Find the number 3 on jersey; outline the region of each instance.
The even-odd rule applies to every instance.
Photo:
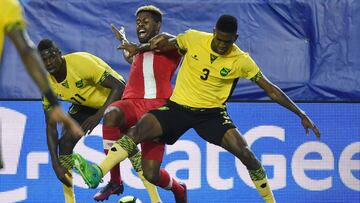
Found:
[[[210,72],[210,70],[206,68],[205,68],[201,71],[203,71],[204,75],[202,75],[199,77],[203,80],[207,80]]]

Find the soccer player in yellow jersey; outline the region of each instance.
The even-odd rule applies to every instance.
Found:
[[[156,110],[151,111],[143,116],[137,124],[125,135],[113,145],[111,151],[99,166],[91,166],[82,159],[75,159],[83,165],[82,175],[85,180],[95,182],[101,180],[101,174],[107,173],[106,168],[121,161],[131,153],[140,141],[152,139],[158,139],[168,144],[174,144],[180,136],[190,128],[194,128],[197,133],[206,141],[222,147],[238,158],[247,168],[250,176],[263,199],[269,203],[276,202],[268,183],[265,171],[245,141],[227,113],[226,103],[238,78],[245,78],[251,80],[264,90],[270,98],[299,116],[302,124],[307,134],[309,127],[319,139],[320,133],[310,118],[281,90],[266,78],[248,54],[242,51],[234,44],[237,38],[237,19],[229,15],[223,15],[218,19],[213,34],[192,30],[180,34],[175,38],[168,35],[159,35],[150,41],[150,48],[156,51],[165,51],[177,49],[182,53],[184,58],[181,64],[173,93],[168,104]]]
[[[38,49],[48,72],[48,80],[55,93],[63,100],[73,104],[69,109],[70,116],[76,120],[81,126],[85,133],[90,133],[97,126],[101,119],[107,106],[111,103],[121,98],[125,85],[124,79],[101,59],[89,53],[83,52],[78,52],[72,53],[62,56],[61,52],[55,43],[48,39],[42,39],[38,45]],[[74,136],[63,128],[59,140],[56,126],[48,121],[48,101],[45,97],[43,103],[46,119],[46,130],[48,145],[52,161],[53,168],[58,178],[64,185],[65,202],[75,202],[75,199],[72,186],[71,171],[73,165],[71,159],[73,148],[82,136]],[[122,186],[117,193],[122,193]]]
[[[56,98],[53,93],[46,79],[45,69],[40,57],[37,51],[27,33],[25,24],[26,24],[22,14],[22,10],[20,5],[17,0],[2,0],[0,10],[0,60],[1,62],[3,46],[4,46],[5,35],[9,36],[11,40],[14,44],[18,51],[25,65],[26,69],[37,85],[40,89],[43,95],[48,98],[52,106],[52,110],[50,116],[52,121],[58,122],[62,122],[70,128],[75,134],[82,135],[83,133],[80,127],[71,117],[67,116],[58,104]],[[1,158],[1,147],[0,149],[0,170],[3,166]]]

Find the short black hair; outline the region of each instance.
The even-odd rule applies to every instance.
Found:
[[[151,14],[153,18],[156,22],[162,22],[162,16],[163,14],[161,10],[157,7],[153,5],[147,5],[139,7],[135,13],[136,17],[139,13],[143,12],[147,12],[151,13]]]
[[[231,15],[221,15],[217,21],[216,26],[216,28],[217,30],[228,33],[237,33],[237,21],[236,17],[235,17]]]
[[[49,39],[42,39],[39,43],[37,47],[38,51],[41,52],[44,50],[50,49],[50,48],[59,50],[58,46],[53,41]]]

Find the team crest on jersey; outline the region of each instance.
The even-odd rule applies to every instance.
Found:
[[[76,114],[79,110],[79,106],[73,105],[69,108],[68,113],[71,114]]]
[[[216,56],[210,53],[210,62],[212,63],[219,57],[217,56]]]
[[[159,107],[158,110],[164,111],[169,110],[169,107],[165,106],[161,106],[163,107]]]
[[[78,80],[80,81],[76,81],[75,84],[77,88],[83,88],[84,85],[82,80]]]
[[[69,88],[69,86],[67,80],[62,83],[60,84],[63,86],[67,88]]]
[[[220,75],[223,76],[227,76],[230,72],[232,70],[225,67],[223,67],[220,71]]]

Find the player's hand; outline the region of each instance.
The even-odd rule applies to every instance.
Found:
[[[138,46],[134,43],[125,43],[121,45],[116,49],[121,49],[128,52],[126,53],[128,54],[127,57],[131,57],[137,54],[138,52],[139,54],[139,50]]]
[[[309,128],[313,131],[317,138],[320,139],[320,133],[318,129],[310,118],[305,114],[301,116],[301,121],[303,126],[305,130],[307,135],[309,135]]]
[[[163,41],[168,39],[168,37],[164,34],[159,34],[155,36],[149,40],[150,45],[150,49],[156,52],[160,52],[160,48]]]
[[[57,165],[53,165],[53,169],[56,174],[57,178],[64,184],[69,187],[73,186],[72,185],[72,184],[69,178],[66,177],[72,177],[72,175],[69,170],[68,170],[63,166],[59,164],[55,164]]]
[[[85,133],[86,134],[90,134],[94,128],[98,125],[101,119],[103,114],[98,113],[94,114],[95,115],[89,117],[83,122],[81,126]]]
[[[49,115],[50,122],[61,123],[62,123],[71,131],[72,135],[78,138],[83,136],[84,134],[84,132],[76,121],[71,118],[68,114],[63,111],[63,109],[59,106],[54,106],[50,112]]]
[[[121,46],[121,45],[128,44],[129,44],[129,42],[126,37],[125,29],[122,25],[119,30],[112,24],[111,23],[111,28],[117,40],[118,39],[121,43],[122,44],[116,49],[122,49]],[[129,52],[126,48],[123,48],[124,54],[125,57],[128,58],[133,56],[137,53],[134,52],[131,52],[131,55]]]
[[[165,44],[167,44],[169,39],[172,38],[174,38],[174,36],[168,33],[160,33],[149,40],[150,45],[150,49],[156,52],[158,52],[162,51],[162,48],[166,47]]]
[[[116,38],[117,39],[122,43],[128,43],[128,41],[126,37],[125,29],[122,25],[120,28],[121,29],[117,29],[112,23],[111,26],[112,31],[114,34]]]

